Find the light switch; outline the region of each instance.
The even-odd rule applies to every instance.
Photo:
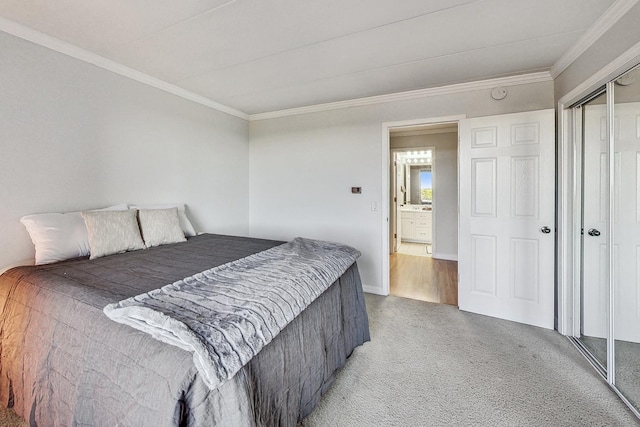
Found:
[[[371,204],[371,211],[377,211],[377,201],[372,201]]]

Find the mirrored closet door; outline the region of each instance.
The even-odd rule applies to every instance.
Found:
[[[640,69],[636,68],[621,77],[611,84],[613,93],[613,146],[614,158],[612,179],[615,196],[613,210],[613,235],[612,244],[614,248],[613,293],[614,302],[613,331],[613,382],[619,390],[636,408],[640,408]]]
[[[578,180],[581,198],[580,283],[576,284],[577,289],[576,310],[579,314],[579,331],[575,335],[579,345],[593,364],[627,403],[637,411],[640,406],[640,69],[636,68],[611,82],[575,107],[576,128],[582,162]]]
[[[602,90],[580,107],[582,123],[582,231],[582,267],[580,309],[580,341],[596,360],[601,371],[606,373],[607,363],[608,311],[609,304],[608,279],[609,264],[607,239],[608,199],[608,144],[606,120],[607,116],[606,90]]]

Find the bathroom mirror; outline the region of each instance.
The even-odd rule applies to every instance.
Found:
[[[418,149],[412,149],[398,153],[396,159],[401,170],[398,175],[402,177],[402,200],[404,204],[421,205],[426,205],[431,206],[433,201],[433,172],[434,170],[432,157],[434,152],[433,148],[422,148]]]
[[[432,205],[433,196],[432,177],[432,169],[431,165],[412,165],[410,168],[410,178],[411,182],[409,200],[410,198],[410,204],[420,204],[430,206]]]

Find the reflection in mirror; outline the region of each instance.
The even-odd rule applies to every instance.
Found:
[[[432,205],[432,178],[431,180],[432,170],[431,165],[420,165],[414,166],[412,165],[410,169],[411,185],[410,204],[420,204],[430,206]]]
[[[582,270],[580,300],[580,342],[584,345],[600,364],[603,371],[607,368],[608,308],[609,303],[607,234],[607,209],[608,204],[607,191],[608,176],[607,171],[607,155],[608,149],[606,123],[606,92],[603,92],[582,106],[582,205]]]
[[[421,205],[432,206],[432,161],[433,153],[432,149],[421,150],[402,152],[397,154],[397,160],[404,171],[404,177],[403,188],[405,191],[404,204]]]
[[[614,192],[615,196],[613,233],[614,237],[614,328],[615,346],[614,351],[615,369],[615,385],[636,408],[640,408],[640,223],[640,187],[639,183],[640,163],[640,69],[636,68],[617,79],[614,86]]]

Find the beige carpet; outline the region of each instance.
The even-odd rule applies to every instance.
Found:
[[[614,426],[639,426],[640,422],[622,403],[566,338],[556,332],[462,312],[453,306],[433,304],[395,297],[366,296],[372,335],[372,341],[356,349],[345,367],[340,371],[334,384],[311,415],[301,424],[306,427],[325,426]],[[0,426],[13,426],[27,425],[6,410],[0,410]]]
[[[306,427],[331,426],[638,426],[640,422],[596,373],[567,339],[556,332],[463,312],[454,307],[399,298],[366,295],[373,340],[356,350],[314,412],[301,424]]]

